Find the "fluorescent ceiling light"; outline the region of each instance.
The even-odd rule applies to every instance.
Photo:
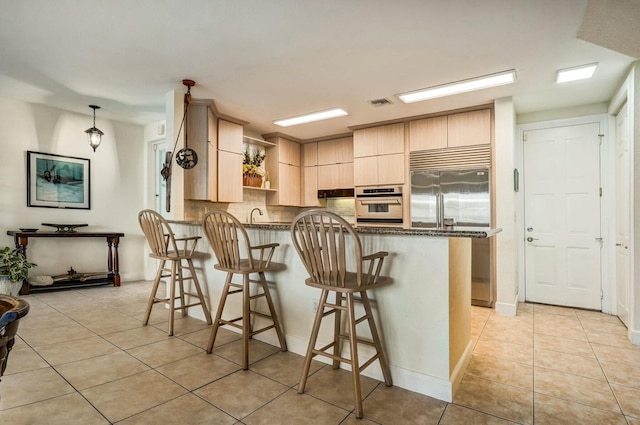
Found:
[[[274,124],[285,127],[301,124],[323,120],[347,115],[349,114],[341,108],[335,108],[333,109],[327,110],[308,114],[285,119],[274,121]]]
[[[569,68],[557,71],[556,83],[563,83],[578,80],[590,78],[592,77],[598,64],[594,62],[594,64],[585,65],[577,67]]]
[[[411,92],[401,94],[397,96],[405,103],[409,103],[466,92],[513,83],[516,79],[515,70],[511,70],[503,72],[466,80],[433,87]]]

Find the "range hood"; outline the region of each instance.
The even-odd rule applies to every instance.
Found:
[[[317,195],[318,199],[334,198],[345,198],[354,197],[354,188],[346,188],[344,189],[318,190]]]

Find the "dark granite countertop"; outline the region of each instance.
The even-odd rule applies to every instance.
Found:
[[[499,228],[454,227],[445,229],[425,228],[414,228],[406,229],[399,227],[383,227],[357,226],[356,231],[361,234],[396,235],[439,237],[487,238],[492,237],[503,230]],[[252,229],[279,230],[290,231],[290,223],[255,223],[253,224],[244,224],[245,228]],[[200,226],[202,222],[196,221],[168,220],[169,223]]]

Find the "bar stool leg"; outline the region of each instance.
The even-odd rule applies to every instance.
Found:
[[[173,336],[174,332],[174,324],[175,302],[175,287],[177,267],[176,261],[171,261],[171,278],[170,282],[169,305],[169,336]]]
[[[282,353],[283,352],[287,351],[287,347],[286,342],[278,317],[268,286],[264,273],[265,272],[259,272],[260,282],[263,291],[265,295],[270,313],[279,341]]]
[[[365,291],[361,293],[361,298],[367,317],[370,330],[375,347],[379,357],[378,359],[380,364],[386,386],[389,387],[393,385],[390,371],[388,363],[378,332],[373,315],[369,299]]]
[[[184,283],[183,260],[179,260],[177,266],[178,279],[179,289],[180,309],[183,317],[187,316],[187,312],[185,307],[186,303],[185,304],[184,287]]]
[[[230,286],[231,281],[234,273],[228,273],[221,295],[220,300],[214,321],[207,347],[206,352],[210,354],[212,352],[215,341],[226,301]]]
[[[155,277],[154,282],[149,299],[143,321],[144,326],[148,325],[149,320],[152,308],[155,303],[155,298],[157,297],[157,293],[162,274],[165,264],[166,260],[161,260]]]
[[[350,351],[352,374],[354,390],[354,394],[356,409],[356,418],[363,418],[363,412],[360,377],[359,363],[357,343],[356,324],[355,314],[354,297],[352,293],[346,294],[347,304],[347,310]]]
[[[311,360],[315,356],[314,351],[323,315],[324,305],[326,303],[328,295],[328,290],[323,289],[321,295],[315,317],[310,338],[309,341],[305,358],[305,361],[301,375],[300,382],[298,388],[298,393],[300,394],[304,393],[310,367]]]
[[[341,314],[342,310],[341,308],[334,308],[334,342],[333,353],[335,357],[332,363],[334,370],[339,369],[340,365],[340,360],[335,359],[340,356],[342,351],[342,338],[339,337],[342,332],[342,318]],[[336,306],[342,306],[343,298],[343,293],[336,291],[335,294],[335,302]]]
[[[248,354],[249,337],[251,337],[250,292],[250,283],[249,274],[243,274],[242,315],[242,366],[243,370],[247,370],[249,361]]]
[[[207,321],[207,324],[212,325],[212,319],[211,314],[208,308],[196,274],[195,272],[195,268],[191,259],[187,259],[190,271],[192,273],[194,285],[199,299],[204,312],[205,317]]]

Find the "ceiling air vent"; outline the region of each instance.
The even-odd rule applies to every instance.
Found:
[[[387,98],[383,98],[379,99],[375,99],[368,102],[375,107],[379,107],[387,105],[394,104]]]

